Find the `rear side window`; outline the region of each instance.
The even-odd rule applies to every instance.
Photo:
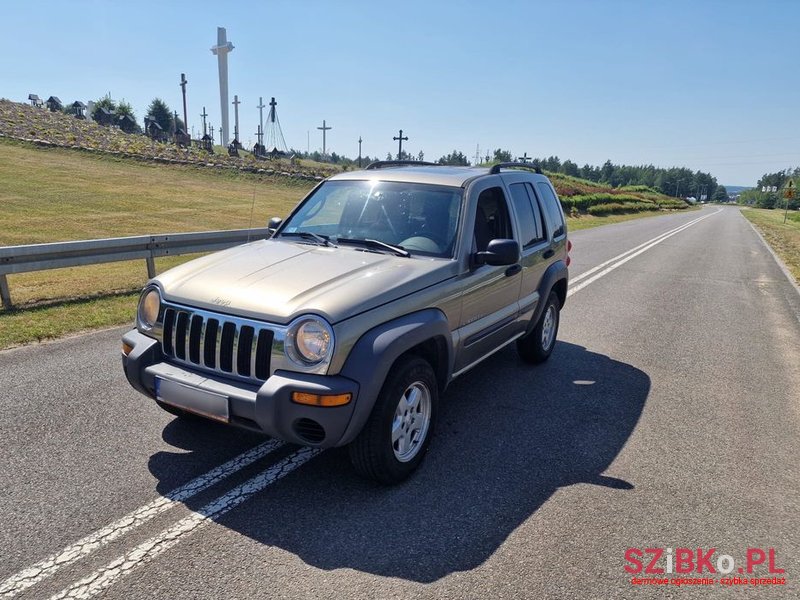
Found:
[[[544,238],[539,211],[538,204],[529,188],[529,184],[523,183],[516,183],[509,186],[514,207],[519,219],[521,238],[523,248],[527,248]]]
[[[542,198],[544,203],[544,208],[554,229],[553,234],[554,238],[564,234],[565,230],[563,215],[560,208],[558,200],[549,184],[542,182],[537,182],[538,191]]]

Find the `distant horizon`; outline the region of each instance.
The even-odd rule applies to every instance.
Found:
[[[224,27],[234,48],[229,57],[229,97],[240,96],[241,142],[251,148],[257,136],[259,95],[267,103],[274,95],[287,146],[302,151],[321,150],[323,118],[332,129],[327,132],[327,151],[357,158],[359,136],[363,138],[363,154],[381,158],[398,150],[392,136],[409,136],[403,150],[431,161],[458,149],[472,162],[478,145],[482,156],[500,147],[516,156],[556,156],[582,164],[654,165],[660,168],[683,167],[712,174],[722,186],[753,187],[761,175],[800,165],[793,129],[800,92],[795,76],[792,23],[800,16],[800,4],[789,2],[674,2],[667,6],[611,2],[533,3],[509,1],[502,8],[410,0],[399,10],[388,11],[379,5],[345,1],[335,4],[309,0],[299,12],[295,3],[248,4],[235,10],[212,3],[139,3],[135,16],[126,6],[79,0],[69,3],[14,4],[6,8],[7,34],[0,43],[0,96],[25,103],[28,93],[60,97],[64,102],[96,100],[105,95],[131,103],[140,125],[151,99],[160,97],[183,118],[179,74],[187,73],[188,133],[201,131],[204,105],[215,128],[220,125],[217,59],[211,53],[218,25]],[[730,91],[730,78],[748,83]],[[154,35],[159,23],[166,23],[166,35]]]

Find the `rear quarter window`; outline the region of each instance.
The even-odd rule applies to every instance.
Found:
[[[563,215],[556,195],[549,183],[543,182],[537,182],[537,190],[543,201],[544,209],[547,213],[548,219],[553,229],[552,238],[558,237],[565,234],[565,227]]]

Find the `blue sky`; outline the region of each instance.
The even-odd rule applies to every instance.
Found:
[[[230,95],[239,94],[242,142],[253,144],[258,123],[257,98],[275,96],[287,144],[298,149],[321,149],[322,119],[334,128],[328,132],[328,150],[355,157],[361,135],[364,153],[382,158],[398,149],[392,138],[401,127],[410,138],[403,148],[432,160],[456,148],[469,156],[499,147],[530,156],[558,155],[581,164],[623,163],[683,166],[710,172],[726,185],[753,185],[762,173],[800,165],[798,138],[800,3],[792,0],[663,2],[635,1],[514,2],[322,2],[314,1],[211,2],[5,1],[2,6],[3,34],[0,40],[0,96],[23,102],[31,92],[68,101],[95,99],[106,94],[131,102],[140,120],[156,95],[181,112],[180,73],[188,75],[189,127],[203,128],[199,114],[205,106],[216,128],[220,114],[216,58],[209,52],[222,25],[236,49],[229,55]]]

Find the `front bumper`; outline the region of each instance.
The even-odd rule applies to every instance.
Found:
[[[128,354],[122,356],[123,369],[130,384],[138,391],[156,400],[156,380],[172,382],[186,388],[198,390],[198,396],[210,394],[227,398],[227,420],[229,424],[257,431],[292,443],[323,448],[337,446],[352,418],[359,391],[358,383],[346,377],[317,375],[277,370],[260,386],[233,381],[166,362],[157,340],[146,336],[134,329],[123,336],[123,343],[132,348]],[[352,400],[344,406],[320,407],[297,404],[290,399],[293,392],[303,392],[315,394],[352,394]],[[161,400],[169,402],[170,398],[162,391],[168,387],[161,386]],[[184,393],[180,405],[187,409],[186,398]]]

